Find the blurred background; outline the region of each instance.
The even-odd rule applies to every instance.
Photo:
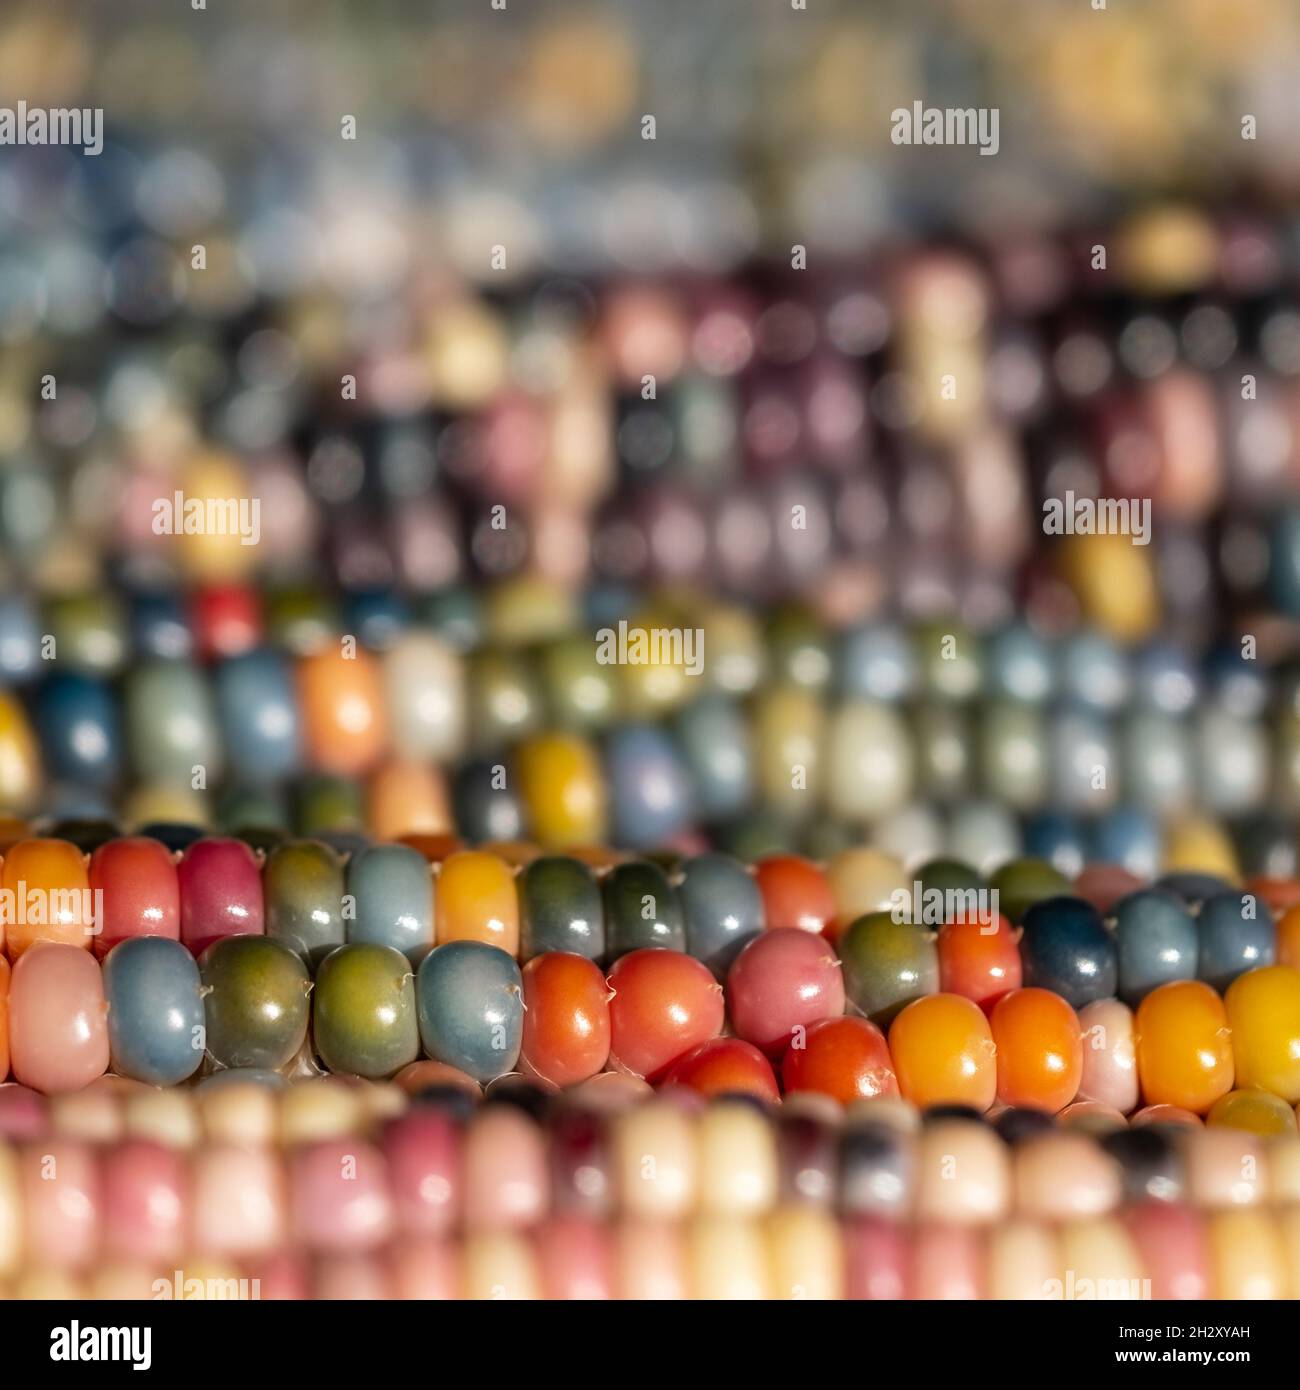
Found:
[[[664,734],[669,813],[646,822],[611,789],[613,838],[644,845],[698,832],[747,849],[794,838],[813,850],[915,806],[952,808],[978,793],[1005,816],[1140,814],[1107,850],[1145,865],[1165,815],[1192,802],[1236,820],[1300,806],[1300,725],[1291,666],[1300,611],[1300,80],[1300,8],[1286,0],[844,2],[767,0],[352,4],[8,3],[0,18],[0,90],[11,103],[104,108],[105,150],[0,148],[0,806],[16,814],[315,829],[333,816],[371,824],[386,759],[445,767],[449,790],[395,798],[382,828],[504,838],[528,819],[483,809],[461,772],[547,727],[615,739],[629,720]],[[392,652],[413,633],[433,634],[455,661],[454,694],[407,718],[391,693],[383,733],[349,752],[311,708],[332,698],[298,668],[352,634],[394,682]],[[589,655],[594,626],[641,613],[707,633],[703,682],[664,670],[601,672]],[[1066,495],[1151,499],[1153,540],[1044,536],[1043,503]],[[999,150],[892,144],[891,111],[914,104],[998,109]],[[262,538],[154,535],[152,501],[258,497]],[[1290,832],[1252,832],[1255,858],[1286,865]],[[791,747],[820,779],[815,797],[789,795]],[[936,643],[957,633],[960,659],[938,661]]]

